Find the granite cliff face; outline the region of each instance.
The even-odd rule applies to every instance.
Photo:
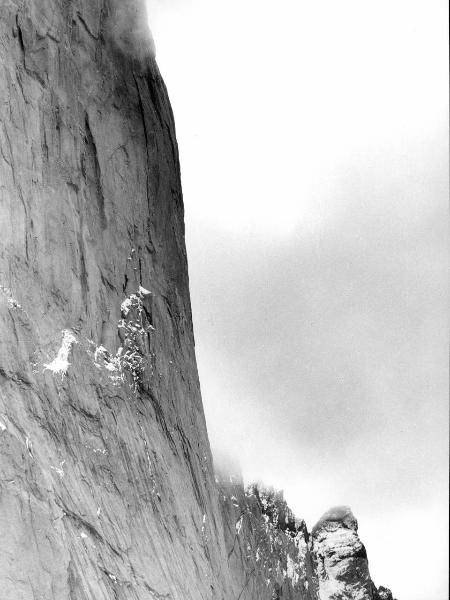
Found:
[[[0,597],[4,600],[77,600],[224,599],[323,598],[323,580],[345,576],[339,565],[344,561],[350,577],[361,574],[361,588],[371,593],[365,570],[345,556],[339,563],[328,544],[338,539],[326,525],[314,531],[311,541],[304,523],[295,520],[280,495],[215,479],[196,369],[184,236],[183,207],[175,128],[167,93],[154,59],[142,4],[107,0],[0,0]],[[349,583],[341,598],[364,598],[372,596],[345,596],[357,588]]]
[[[165,88],[153,58],[142,51],[142,39],[132,25],[144,17],[129,13],[129,30],[120,4],[89,0],[39,0],[2,2],[0,25],[0,201],[1,205],[0,400],[1,495],[0,500],[0,584],[2,600],[41,598],[101,599],[120,598],[201,598],[225,596],[230,585],[221,565],[226,561],[212,465],[197,376],[188,285],[179,165],[173,118]]]

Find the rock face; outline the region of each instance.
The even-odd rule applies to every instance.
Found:
[[[234,588],[233,598],[244,600],[260,599],[265,600],[317,600],[317,588],[312,557],[309,546],[309,536],[304,520],[297,520],[285,502],[282,493],[257,485],[250,485],[245,489],[239,478],[222,476],[218,479],[227,551],[228,563]]]
[[[134,2],[128,15],[120,2],[47,0],[1,1],[0,36],[0,275],[0,448],[1,452],[0,539],[0,587],[2,600],[45,598],[80,600],[225,597],[230,585],[222,566],[226,559],[215,485],[196,368],[186,260],[180,174],[174,124],[167,94],[153,57],[141,50],[142,34],[132,25],[145,17],[134,14]]]
[[[189,293],[179,164],[174,122],[167,94],[153,56],[142,3],[119,0],[0,0],[0,595],[3,600],[102,600],[299,599],[315,600],[322,592],[321,577],[338,575],[323,527],[313,534],[313,552],[304,523],[295,521],[281,496],[236,484],[231,494],[226,483],[215,481],[197,374]],[[365,571],[361,567],[361,589],[368,590]]]
[[[357,534],[357,522],[348,507],[336,507],[325,513],[309,535],[304,521],[295,518],[280,492],[258,485],[250,485],[245,489],[238,477],[218,477],[229,568],[234,589],[234,598],[255,600],[393,600],[391,591],[384,587],[376,588],[370,577],[366,552]]]
[[[390,597],[384,593],[390,593],[388,589],[380,587],[377,591],[370,577],[366,550],[358,535],[358,523],[348,506],[334,508],[325,513],[312,530],[312,543],[311,547],[314,563],[320,600],[338,600],[342,599],[365,600],[376,600]]]

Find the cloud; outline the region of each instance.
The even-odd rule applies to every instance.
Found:
[[[332,504],[350,504],[369,530],[368,548],[376,565],[384,562],[383,551],[372,534],[379,519],[395,510],[418,510],[424,519],[437,498],[444,498],[447,467],[447,326],[446,270],[448,252],[447,225],[446,146],[438,132],[435,137],[409,148],[407,161],[394,153],[374,155],[370,165],[357,159],[358,166],[346,170],[335,181],[335,193],[328,198],[330,217],[313,233],[305,233],[300,224],[293,233],[282,238],[265,230],[252,236],[230,235],[226,229],[197,222],[191,225],[188,247],[191,267],[191,285],[200,374],[211,442],[222,452],[229,452],[240,458],[247,479],[261,479],[285,489],[286,497],[300,516],[306,517],[310,525]],[[445,538],[437,536],[434,543],[445,552]],[[394,585],[377,567],[383,583]],[[413,560],[406,549],[403,561]],[[397,536],[407,535],[398,528]]]
[[[123,53],[137,60],[144,61],[155,56],[155,47],[152,35],[150,30],[148,17],[147,4],[146,0],[110,0],[108,7],[108,16],[106,22],[106,31],[109,37],[117,48]]]

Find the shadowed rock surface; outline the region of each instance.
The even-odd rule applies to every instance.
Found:
[[[279,494],[215,479],[197,376],[188,281],[180,172],[174,123],[167,93],[154,59],[143,3],[93,0],[0,0],[0,595],[3,600],[145,600],[318,598],[322,573],[335,575],[342,548],[329,549],[329,524],[314,533],[312,554],[305,524],[295,519]],[[361,574],[361,589],[369,589],[368,572],[346,556],[350,571]],[[323,554],[323,571],[314,572]]]

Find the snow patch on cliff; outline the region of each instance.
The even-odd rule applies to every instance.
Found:
[[[95,342],[89,341],[94,345],[93,356],[96,368],[105,368],[109,373],[109,377],[115,386],[127,382],[125,374],[127,371],[131,376],[130,388],[136,390],[141,380],[146,364],[145,358],[149,353],[149,333],[155,329],[149,322],[148,314],[144,308],[144,297],[151,295],[150,291],[140,285],[137,292],[129,295],[121,303],[121,317],[117,326],[120,333],[122,344],[115,354],[111,354],[103,345],[95,346]]]
[[[134,303],[138,303],[138,297],[134,294],[132,294],[123,301],[121,305],[121,311],[123,315],[123,316],[127,316]]]
[[[143,287],[141,286],[139,286],[139,294],[144,296],[147,295],[151,295],[151,292]]]
[[[66,461],[64,460],[59,463],[59,467],[51,466],[51,470],[55,471],[62,479],[65,475],[63,467]]]
[[[298,583],[300,577],[299,574],[299,563],[295,562],[289,554],[287,556],[287,563],[286,574],[287,578],[289,578],[294,586]]]
[[[9,309],[16,310],[23,308],[21,306],[13,296],[12,291],[8,288],[2,285],[0,285],[0,292],[2,292],[3,297],[6,298],[6,301]]]
[[[49,370],[56,374],[60,374],[63,378],[67,373],[68,367],[70,366],[69,357],[73,344],[78,343],[72,331],[68,330],[63,330],[63,338],[61,346],[56,357],[52,362],[43,365],[45,370]]]
[[[239,519],[236,523],[235,527],[236,531],[236,533],[238,536],[242,528],[243,520],[243,515],[241,515]]]

